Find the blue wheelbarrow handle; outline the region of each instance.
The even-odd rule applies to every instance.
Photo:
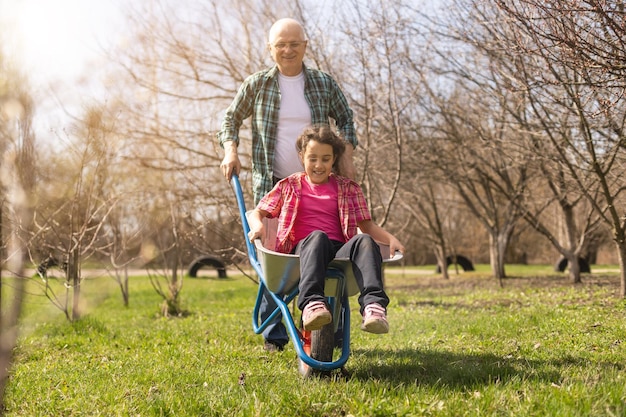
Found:
[[[231,182],[234,189],[238,207],[239,209],[239,213],[243,228],[244,240],[245,240],[249,259],[251,265],[258,275],[262,278],[263,274],[256,253],[255,247],[248,237],[248,234],[250,230],[249,224],[246,217],[246,207],[242,188],[237,174],[233,174],[231,178]]]

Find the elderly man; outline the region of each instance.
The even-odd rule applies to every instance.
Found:
[[[337,130],[349,144],[339,164],[340,174],[351,178],[355,177],[352,153],[357,144],[352,112],[343,93],[333,78],[328,74],[304,65],[303,60],[308,42],[301,24],[294,19],[286,18],[276,21],[269,31],[268,46],[275,65],[251,75],[244,81],[226,112],[221,128],[217,135],[220,145],[226,150],[221,166],[223,174],[229,181],[233,173],[240,174],[241,164],[237,149],[239,142],[239,129],[245,119],[251,116],[252,140],[252,181],[255,206],[277,181],[303,169],[297,154],[295,140],[306,127],[326,123],[331,119],[336,123]],[[263,332],[266,350],[282,350],[288,339],[285,327],[279,318]],[[260,315],[263,320],[275,309],[275,303],[267,293],[261,307]]]

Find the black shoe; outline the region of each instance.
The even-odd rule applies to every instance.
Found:
[[[284,345],[282,345],[269,341],[266,340],[264,343],[264,350],[270,352],[279,352],[284,350]]]

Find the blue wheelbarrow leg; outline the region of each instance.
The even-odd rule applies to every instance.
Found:
[[[285,297],[281,297],[270,291],[268,291],[277,304],[277,308],[264,320],[260,323],[260,307],[265,286],[261,280],[257,294],[255,305],[253,312],[253,329],[256,334],[261,334],[265,329],[274,319],[280,315],[284,318],[291,315],[288,308],[288,304],[297,296],[299,290],[295,289]],[[292,339],[293,339],[291,332],[287,329]]]

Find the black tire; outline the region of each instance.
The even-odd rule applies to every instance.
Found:
[[[52,268],[56,267],[65,272],[67,269],[67,263],[65,262],[60,263],[56,258],[50,256],[40,263],[37,268],[37,272],[41,277],[46,278],[48,270]]]
[[[556,263],[554,268],[555,272],[564,272],[567,267],[568,263],[568,262],[567,258],[561,257],[557,263]],[[583,273],[590,273],[591,271],[590,266],[586,259],[579,256],[578,261],[579,259],[579,264],[580,272]]]
[[[446,257],[446,269],[452,264],[456,264],[460,266],[465,271],[474,271],[475,269],[472,263],[469,259],[464,256],[460,255],[455,255]],[[436,269],[436,273],[440,273],[442,272],[439,264]]]
[[[227,277],[225,264],[221,259],[215,256],[205,255],[194,260],[191,264],[188,271],[188,275],[191,277],[196,278],[198,272],[201,268],[206,266],[213,267],[217,270],[219,278],[225,278]]]
[[[313,359],[324,362],[328,362],[332,361],[334,346],[334,325],[331,323],[318,330],[311,332],[311,341],[310,352],[308,352]],[[326,371],[313,368],[308,365],[299,358],[298,359],[298,365],[300,374],[305,378],[318,377],[330,376],[330,371]]]

